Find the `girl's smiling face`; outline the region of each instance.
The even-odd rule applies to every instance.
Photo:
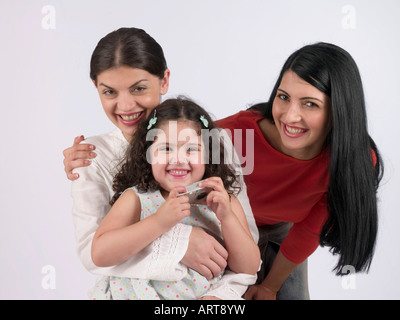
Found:
[[[205,171],[204,153],[205,155],[204,145],[201,137],[198,133],[198,127],[191,121],[186,120],[182,121],[166,121],[157,127],[158,133],[150,149],[152,166],[152,172],[155,179],[160,185],[162,189],[168,193],[175,187],[187,186],[202,179]]]
[[[104,111],[113,124],[121,130],[125,138],[130,141],[136,129],[137,124],[148,116],[155,107],[160,104],[161,95],[167,93],[169,84],[169,70],[166,70],[163,80],[142,69],[132,68],[127,66],[115,67],[102,72],[97,77],[96,85]]]
[[[331,128],[330,115],[330,102],[329,97],[307,82],[302,79],[293,71],[289,70],[284,74],[273,103],[273,107],[272,111],[275,124],[278,131],[280,139],[277,143],[278,150],[283,153],[298,159],[305,160],[312,159],[320,153],[324,146],[328,134]]]

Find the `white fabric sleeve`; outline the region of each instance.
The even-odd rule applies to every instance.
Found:
[[[257,275],[252,275],[241,273],[240,274],[227,270],[223,276],[221,280],[214,284],[211,289],[204,296],[214,296],[220,299],[225,300],[243,300],[242,296],[243,296],[249,286],[254,284],[257,279]]]
[[[249,229],[255,242],[258,244],[259,234],[252,211],[247,193],[247,189],[246,185],[244,181],[242,168],[240,163],[239,158],[235,150],[230,137],[226,130],[221,130],[220,133],[223,140],[225,151],[226,153],[224,161],[229,161],[232,165],[236,173],[238,180],[238,185],[240,186],[241,190],[237,197],[245,213]]]
[[[190,226],[178,225],[173,228],[155,241],[135,256],[120,265],[105,268],[95,266],[91,258],[91,248],[93,237],[101,221],[110,209],[109,201],[113,193],[111,185],[112,181],[112,177],[108,169],[98,162],[95,157],[90,166],[77,169],[73,171],[79,173],[80,178],[72,182],[71,194],[73,199],[73,216],[78,255],[85,268],[92,273],[99,275],[138,278],[150,278],[156,280],[180,280],[187,272],[187,268],[179,262],[185,254],[188,246],[190,233],[192,229]],[[97,148],[98,157],[102,155]]]

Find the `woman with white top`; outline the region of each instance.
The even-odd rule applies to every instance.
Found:
[[[115,193],[112,189],[113,178],[119,168],[119,162],[122,158],[139,122],[143,121],[161,101],[161,96],[168,92],[170,71],[167,66],[161,46],[143,30],[132,28],[121,28],[109,34],[100,40],[92,55],[90,67],[90,76],[99,94],[103,108],[108,118],[117,128],[111,132],[86,139],[82,136],[75,138],[74,145],[64,151],[64,165],[68,178],[72,180],[73,214],[76,236],[78,254],[83,264],[90,272],[100,275],[174,280],[182,278],[190,267],[209,279],[219,275],[226,266],[227,251],[221,244],[201,228],[178,224],[135,256],[120,265],[104,268],[96,267],[91,258],[91,246],[94,234],[100,223],[110,209],[109,203]],[[226,275],[217,289],[224,293],[218,295],[225,299],[234,299],[243,295],[248,286],[254,279],[244,279],[241,284],[233,285],[234,273],[232,278]],[[248,199],[245,185],[240,175],[241,193],[237,196],[245,212],[249,227],[255,241],[258,241],[258,233]],[[231,290],[226,290],[227,285]]]

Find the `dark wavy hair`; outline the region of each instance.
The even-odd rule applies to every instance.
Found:
[[[233,168],[222,160],[214,164],[213,157],[214,150],[220,153],[218,159],[224,159],[225,150],[223,140],[219,134],[219,130],[207,112],[201,107],[189,99],[182,97],[177,97],[179,98],[166,100],[153,110],[148,119],[152,118],[156,115],[157,119],[156,123],[150,129],[157,129],[167,121],[190,121],[197,126],[197,132],[200,137],[201,134],[206,149],[205,173],[202,179],[214,176],[221,177],[225,188],[229,194],[239,193],[240,189],[237,183],[237,178]],[[160,186],[153,176],[151,164],[147,160],[146,153],[154,142],[147,139],[149,121],[143,121],[139,123],[131,141],[121,168],[113,180],[113,189],[115,193],[109,204],[113,205],[123,191],[132,186],[136,186],[140,192],[146,192],[150,190],[158,190]],[[208,124],[206,129],[199,117],[204,116]],[[202,134],[205,130],[210,134]]]
[[[377,200],[376,193],[383,174],[383,165],[379,152],[375,143],[368,133],[366,111],[362,82],[358,68],[350,54],[340,47],[327,43],[317,43],[305,46],[293,53],[286,61],[271,94],[268,102],[255,105],[249,109],[258,109],[267,118],[273,121],[272,110],[275,97],[283,76],[286,71],[290,70],[325,94],[330,97],[331,107],[332,128],[327,138],[326,145],[331,150],[331,156],[329,172],[328,201],[329,216],[322,230],[320,237],[320,246],[331,246],[331,252],[340,256],[334,271],[340,276],[342,268],[347,265],[353,266],[357,272],[369,270],[375,247],[378,225]]]

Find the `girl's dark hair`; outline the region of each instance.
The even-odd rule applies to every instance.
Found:
[[[331,156],[329,172],[328,201],[329,216],[322,230],[320,237],[320,246],[331,246],[331,253],[339,255],[339,260],[334,269],[337,275],[341,275],[342,267],[348,265],[354,266],[356,272],[369,270],[373,255],[377,234],[378,222],[376,193],[383,174],[383,166],[381,158],[375,143],[368,133],[366,111],[362,82],[357,65],[349,53],[337,46],[326,43],[317,43],[313,45],[308,45],[294,52],[287,60],[282,69],[268,101],[251,107],[260,111],[266,118],[273,120],[272,112],[273,102],[277,94],[277,90],[286,71],[290,70],[294,72],[300,77],[330,97],[331,109],[332,128],[327,138],[326,145],[330,148]]]
[[[90,65],[90,78],[96,83],[98,75],[105,70],[122,66],[128,66],[134,68],[142,69],[162,79],[167,68],[167,65],[162,48],[154,39],[143,30],[131,27],[133,28],[121,28],[110,33],[101,39],[98,43],[92,55]]]
[[[157,129],[167,121],[190,121],[197,126],[197,134],[202,136],[203,142],[206,147],[205,154],[206,159],[205,164],[205,173],[202,179],[214,176],[221,177],[225,188],[230,194],[239,192],[240,188],[237,183],[237,178],[232,167],[224,162],[224,145],[218,129],[213,121],[205,110],[192,101],[182,97],[175,99],[169,99],[165,101],[153,110],[148,119],[152,119],[156,115],[157,121],[150,129]],[[120,170],[114,178],[113,187],[115,194],[109,204],[113,205],[123,191],[135,185],[140,192],[146,192],[150,190],[156,190],[160,188],[159,183],[153,178],[151,163],[148,162],[146,154],[150,147],[153,143],[153,139],[147,139],[149,121],[141,121],[138,126],[134,134]],[[215,163],[211,150],[219,152],[219,161]],[[199,118],[204,117],[207,124],[207,128]]]

